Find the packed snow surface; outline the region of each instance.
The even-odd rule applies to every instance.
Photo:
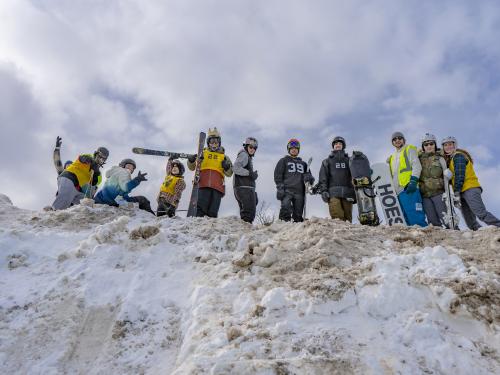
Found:
[[[318,217],[299,224],[277,222],[268,226],[247,224],[234,217],[215,219],[156,218],[147,213],[131,209],[84,205],[57,212],[35,212],[14,207],[6,195],[0,198],[0,373],[8,374],[358,374],[500,374],[500,256],[500,230],[490,227],[477,232],[461,232],[432,228],[381,227],[371,228]]]

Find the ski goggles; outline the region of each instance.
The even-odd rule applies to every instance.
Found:
[[[298,148],[299,150],[300,146],[300,143],[297,141],[292,141],[290,142],[289,142],[288,146],[289,150],[291,148]]]
[[[429,142],[425,142],[424,141],[423,146],[434,146],[436,143],[433,141],[427,141]]]
[[[404,140],[404,137],[398,136],[395,137],[391,140],[393,141],[400,140]]]

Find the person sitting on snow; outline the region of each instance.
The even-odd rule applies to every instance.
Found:
[[[418,156],[417,148],[411,144],[406,145],[406,141],[404,135],[400,132],[394,132],[391,137],[392,143],[395,148],[395,152],[389,157],[387,161],[389,165],[394,187],[407,224],[411,226],[418,225],[423,227],[427,226],[422,205],[422,198],[418,186],[418,184],[422,168]]]
[[[174,217],[183,192],[186,188],[186,184],[183,177],[185,170],[184,165],[177,159],[180,155],[176,154],[171,154],[166,167],[166,176],[163,183],[160,188],[160,192],[157,201],[158,202],[157,213],[158,217],[166,215],[170,217]]]
[[[500,220],[488,211],[485,206],[481,197],[482,189],[474,169],[473,161],[469,153],[465,150],[457,148],[457,141],[455,137],[450,136],[443,139],[442,144],[449,168],[452,174],[451,181],[455,198],[455,203],[461,210],[468,229],[477,230],[482,226],[478,223],[477,218],[489,225],[500,227]]]
[[[143,181],[147,181],[146,177],[147,173],[142,173],[139,171],[137,176],[132,179],[131,176],[136,168],[136,164],[134,160],[130,159],[123,159],[118,166],[114,166],[106,172],[107,179],[103,187],[96,195],[94,199],[95,203],[100,204],[106,204],[112,206],[118,207],[119,205],[116,200],[119,195],[127,202],[135,202],[139,203],[139,208],[154,214],[154,213],[151,209],[149,200],[143,196],[130,197],[128,194]]]

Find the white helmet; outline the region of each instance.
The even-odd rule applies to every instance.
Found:
[[[423,136],[421,144],[422,142],[422,144],[426,142],[432,142],[437,143],[437,140],[435,135],[428,133],[427,133]]]
[[[443,138],[441,144],[444,145],[444,143],[453,142],[455,145],[455,147],[458,147],[458,144],[456,138],[452,136],[448,136],[448,137]]]

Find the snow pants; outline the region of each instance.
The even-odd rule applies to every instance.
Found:
[[[296,193],[291,193],[287,192],[284,197],[281,201],[281,206],[279,214],[279,219],[285,221],[289,221],[293,218],[294,222],[303,222],[304,198],[304,194]]]
[[[215,189],[209,188],[200,188],[198,194],[197,211],[196,216],[199,217],[207,216],[210,217],[217,218],[223,194],[219,191]]]
[[[169,203],[163,199],[160,198],[158,201],[157,214],[156,214],[158,217],[166,215],[169,217],[171,217],[175,216],[176,211],[176,207]]]
[[[443,200],[442,193],[428,198],[423,198],[423,206],[425,214],[427,218],[427,222],[432,225],[438,227],[442,227],[444,224],[444,215],[446,212],[446,205]]]
[[[329,206],[329,212],[332,219],[338,219],[350,222],[352,222],[352,215],[353,203],[343,198],[331,197],[328,204]]]
[[[142,196],[135,196],[131,197],[128,197],[126,200],[129,202],[139,203],[139,209],[144,210],[151,213],[151,214],[155,215],[154,211],[152,211],[151,207],[150,202],[146,197]]]
[[[487,210],[483,202],[481,195],[482,191],[481,188],[472,188],[461,193],[461,211],[468,228],[472,230],[477,230],[482,226],[478,223],[477,218],[487,224],[500,227],[500,220],[488,211]]]
[[[76,189],[72,180],[62,176],[58,176],[58,190],[56,198],[52,204],[52,208],[56,210],[66,209],[72,205],[76,205],[80,203],[80,200],[84,198],[84,194]]]
[[[425,220],[425,214],[423,210],[422,197],[418,188],[414,193],[408,193],[404,190],[398,194],[398,199],[405,218],[406,222],[408,226],[417,225],[424,227],[428,226]]]
[[[248,186],[241,187],[234,187],[234,194],[239,206],[240,212],[240,218],[244,221],[249,223],[253,223],[256,213],[256,207],[258,202],[257,195],[255,188]]]

